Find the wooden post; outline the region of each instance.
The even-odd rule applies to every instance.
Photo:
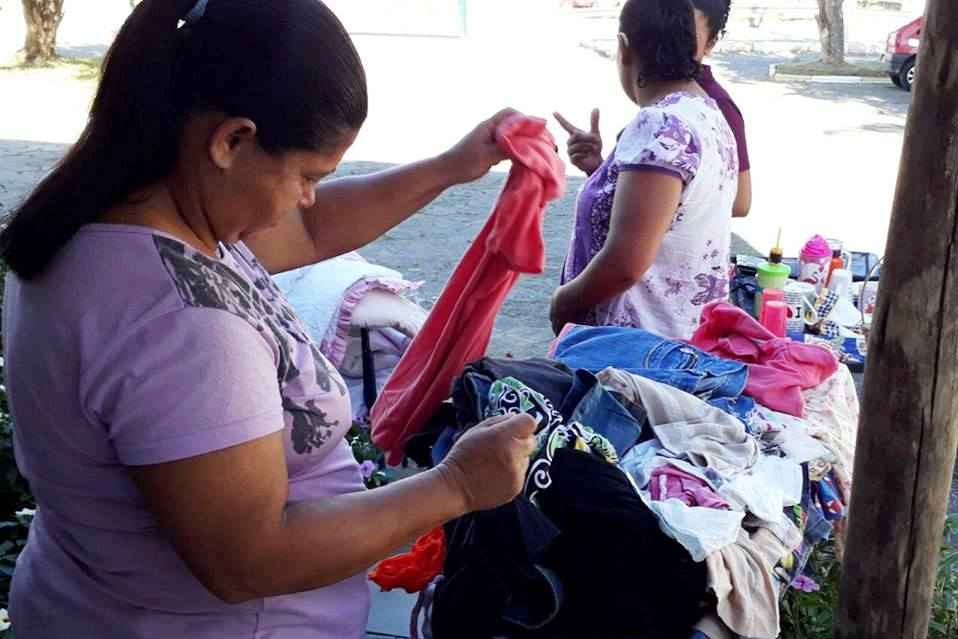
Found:
[[[839,611],[836,617],[835,636],[840,639],[925,639],[958,438],[958,3],[954,0],[928,0],[913,99],[907,126],[878,305],[870,343]],[[849,183],[848,189],[867,189],[869,185]]]

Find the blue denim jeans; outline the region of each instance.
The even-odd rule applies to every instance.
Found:
[[[611,367],[663,383],[697,396],[746,422],[755,405],[753,399],[742,396],[749,378],[746,364],[716,357],[686,343],[665,339],[643,330],[633,328],[580,326],[567,333],[556,347],[555,358],[574,369],[584,369],[595,372]]]
[[[442,461],[452,448],[456,441],[463,431],[456,427],[450,426],[444,429],[433,446],[431,452],[431,457],[433,466],[437,465]]]
[[[786,587],[781,589],[782,598],[791,584],[797,576],[803,574],[813,551],[816,546],[829,538],[833,531],[833,525],[826,519],[813,494],[812,483],[809,477],[808,464],[803,464],[803,493],[800,505],[785,510],[785,515],[803,531],[803,540],[801,545],[793,551],[793,562],[788,572]]]
[[[470,411],[477,416],[485,413],[492,381],[487,377],[479,373],[469,372],[462,377],[462,387],[464,391],[457,397],[457,401],[468,402]],[[439,437],[432,447],[431,454],[432,465],[437,465],[443,460],[464,430],[461,425],[450,425],[442,431]]]
[[[574,404],[570,419],[591,428],[611,442],[620,458],[639,442],[645,421],[644,409],[636,408],[642,414],[637,414],[627,408],[610,392],[603,387],[592,373],[579,369],[572,389],[563,405],[563,409],[567,409]]]

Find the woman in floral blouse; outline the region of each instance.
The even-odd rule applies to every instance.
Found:
[[[689,338],[697,326],[703,305],[727,297],[730,223],[737,188],[738,162],[734,136],[715,102],[695,83],[701,66],[696,60],[696,31],[692,5],[686,0],[628,0],[620,17],[618,69],[625,94],[642,109],[622,134],[614,150],[591,175],[580,193],[570,249],[563,271],[562,284],[553,297],[552,322],[557,333],[567,322],[639,327],[673,339]],[[583,153],[571,139],[570,154]],[[579,131],[564,123],[575,138]]]

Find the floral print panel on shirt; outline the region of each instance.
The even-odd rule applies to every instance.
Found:
[[[291,447],[297,454],[306,455],[332,441],[349,426],[329,416],[321,407],[323,395],[332,395],[345,399],[347,390],[342,380],[312,341],[304,327],[273,281],[250,253],[238,247],[224,247],[224,258],[236,263],[235,268],[224,261],[212,259],[173,239],[155,235],[154,240],[160,257],[174,281],[181,298],[188,306],[221,309],[246,321],[264,337],[277,354],[277,378],[287,419]]]

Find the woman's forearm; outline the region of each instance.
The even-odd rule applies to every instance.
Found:
[[[283,438],[281,431],[221,450],[181,460],[129,469],[158,523],[198,580],[222,601],[233,603],[306,591],[330,585],[358,573],[420,535],[467,512],[495,508],[513,499],[522,489],[529,458],[534,448],[536,422],[526,415],[490,419],[464,433],[440,465],[417,476],[374,490],[291,502]]]
[[[257,561],[249,563],[245,590],[261,597],[313,589],[334,583],[361,572],[391,552],[437,526],[468,512],[488,510],[509,502],[520,493],[535,444],[536,421],[527,415],[492,418],[470,429],[460,437],[442,462],[430,471],[379,489],[291,505],[282,510],[281,525],[274,516],[267,519],[267,543],[257,543]],[[254,530],[248,539],[259,540]]]
[[[752,188],[750,175],[750,171],[744,171],[739,174],[737,191],[735,200],[733,206],[733,217],[738,218],[743,218],[748,216],[752,205]]]
[[[480,124],[458,143],[442,154],[433,158],[369,175],[344,178],[321,185],[316,192],[316,204],[302,214],[307,233],[315,244],[319,259],[325,259],[357,249],[374,240],[424,207],[450,186],[478,179],[506,157],[496,140],[496,131],[503,122],[517,113],[507,108]]]
[[[586,323],[590,311],[610,299],[629,289],[641,276],[622,268],[622,262],[611,259],[603,249],[580,275],[570,282],[559,288],[553,298],[550,318],[554,332],[557,336],[566,324],[579,324]]]
[[[321,183],[316,192],[316,204],[302,213],[303,222],[316,247],[318,258],[325,259],[353,251],[373,241],[430,203],[446,189],[460,181],[445,158],[441,155],[433,158],[384,170],[373,174],[340,178]]]
[[[638,269],[623,268],[624,263],[605,251],[601,251],[579,276],[567,285],[568,290],[565,294],[574,302],[576,309],[583,313],[628,290],[639,280],[648,268],[648,264]]]
[[[443,467],[375,490],[295,503],[288,506],[282,520],[262,542],[258,561],[246,567],[245,588],[231,597],[236,601],[307,591],[336,583],[364,571],[379,560],[432,529],[467,512],[465,501],[449,479],[443,476]]]

